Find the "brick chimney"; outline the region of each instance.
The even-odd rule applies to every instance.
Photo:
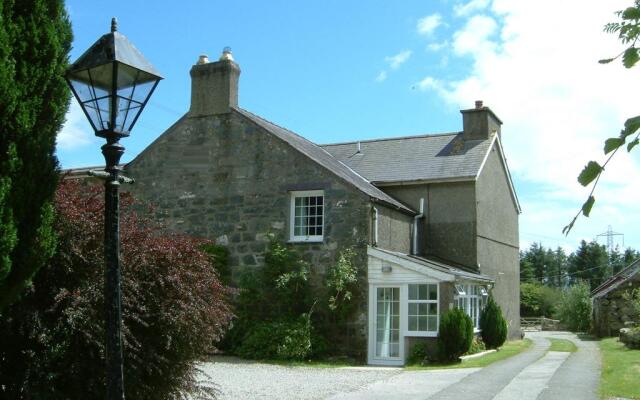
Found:
[[[494,133],[500,135],[502,122],[493,112],[489,107],[483,106],[483,101],[479,100],[475,102],[475,108],[460,111],[463,117],[463,139],[468,140],[481,140],[491,138]]]
[[[221,114],[230,112],[230,107],[234,107],[238,105],[238,86],[240,71],[238,64],[234,60],[230,48],[224,49],[222,54],[218,61],[210,63],[206,55],[201,55],[195,65],[191,68],[190,73],[192,81],[190,116],[203,116]]]

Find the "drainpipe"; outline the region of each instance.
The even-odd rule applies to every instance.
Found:
[[[373,207],[372,219],[373,219],[373,246],[376,247],[378,243],[378,209],[375,207]]]
[[[420,208],[419,206],[420,213],[414,217],[414,228],[412,255],[417,255],[418,253],[418,220],[424,218],[424,198],[420,198]]]

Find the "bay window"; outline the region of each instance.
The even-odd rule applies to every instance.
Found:
[[[486,302],[485,299],[487,295],[486,289],[482,286],[469,284],[455,284],[454,300],[456,307],[464,311],[472,320],[475,329],[479,329],[479,324],[480,314]]]

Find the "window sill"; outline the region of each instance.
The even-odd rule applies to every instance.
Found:
[[[297,239],[296,238],[287,240],[287,243],[295,244],[306,243],[322,243],[324,239],[321,237],[319,238]]]
[[[438,336],[438,332],[426,331],[405,331],[404,334],[405,337],[436,337]]]

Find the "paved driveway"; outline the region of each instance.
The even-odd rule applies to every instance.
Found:
[[[430,371],[405,371],[399,368],[354,367],[350,368],[326,368],[286,367],[256,363],[249,363],[230,358],[218,358],[215,362],[205,363],[202,368],[219,385],[220,399],[329,399],[333,400],[396,399],[420,400],[433,399],[441,400],[467,398],[476,400],[489,399],[545,400],[596,399],[600,373],[600,358],[596,342],[582,341],[572,334],[563,332],[534,332],[526,335],[535,342],[531,349],[516,356],[481,369],[476,368]],[[578,345],[578,352],[571,353],[548,352],[549,342],[545,337],[554,337],[572,340]]]

